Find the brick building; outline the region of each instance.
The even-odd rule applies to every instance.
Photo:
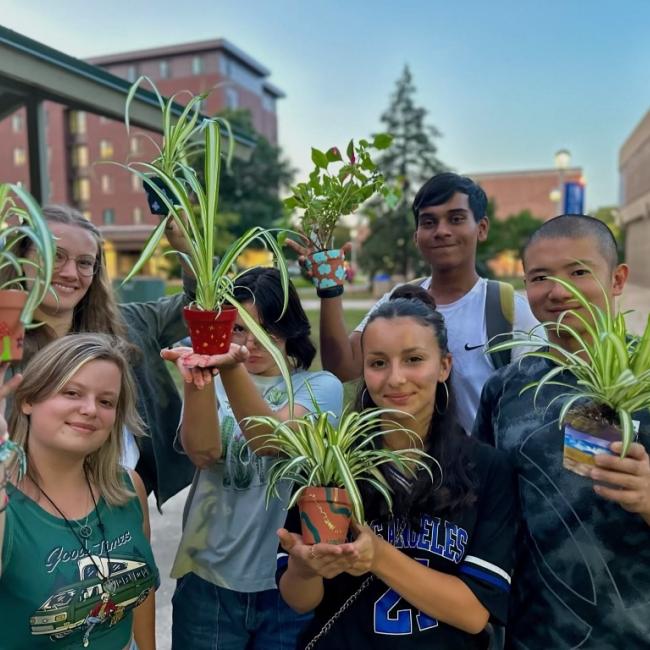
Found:
[[[71,110],[62,104],[46,101],[44,105],[49,185],[47,193],[48,202],[74,205],[101,228],[107,240],[113,275],[124,275],[130,268],[157,218],[150,215],[140,183],[133,175],[107,161],[125,162],[153,157],[155,148],[143,133],[158,142],[161,136],[134,128],[129,138],[123,123],[85,111]],[[212,114],[225,108],[249,110],[256,129],[272,142],[277,143],[276,102],[284,93],[268,81],[270,71],[224,38],[91,58],[88,62],[130,82],[142,75],[150,77],[164,96],[187,90],[194,94],[214,88],[202,107],[202,113]],[[0,178],[5,182],[22,182],[29,187],[28,151],[25,108],[21,108],[0,122],[0,137],[3,143],[0,155]],[[176,99],[183,104],[183,94]]]
[[[573,167],[561,172],[556,169],[468,174],[477,181],[485,191],[489,199],[495,202],[497,220],[504,220],[525,210],[529,210],[533,216],[547,220],[559,214],[558,203],[552,199],[552,193],[560,188],[563,183],[570,182],[579,182],[582,178],[582,168]]]
[[[650,266],[647,261],[650,244],[650,111],[648,111],[642,120],[638,123],[622,146],[619,153],[620,203],[619,220],[625,232],[625,258],[630,267],[630,282],[650,289]]]

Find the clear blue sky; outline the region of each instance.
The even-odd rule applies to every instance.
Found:
[[[556,149],[569,148],[575,165],[583,166],[588,184],[587,203],[590,208],[618,201],[617,158],[621,144],[650,107],[650,2],[646,0],[483,0],[439,1],[332,0],[317,4],[299,0],[215,0],[169,1],[116,0],[104,3],[85,0],[3,0],[2,24],[75,56],[83,57],[223,36],[271,69],[271,81],[288,93],[279,108],[280,144],[296,168],[308,169],[310,145],[326,148],[381,129],[379,119],[404,65],[410,64],[418,91],[417,101],[428,109],[430,122],[442,131],[438,152],[445,163],[462,172],[496,171],[551,167]]]

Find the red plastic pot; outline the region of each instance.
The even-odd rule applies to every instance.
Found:
[[[20,320],[20,315],[27,299],[27,293],[17,290],[2,290],[0,293],[0,362],[21,360],[23,355],[24,331],[24,327]]]
[[[346,489],[340,488],[318,487],[308,487],[303,491],[298,503],[300,514],[303,541],[307,544],[321,543],[338,544],[346,542],[351,516],[350,503]]]
[[[186,307],[183,311],[184,318],[188,326],[193,349],[196,353],[209,355],[222,354],[228,351],[231,341],[233,328],[237,313],[235,307],[223,307],[219,312],[198,310]]]

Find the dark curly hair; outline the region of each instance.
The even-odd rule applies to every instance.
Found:
[[[413,483],[407,491],[387,470],[385,475],[393,491],[393,516],[408,519],[412,528],[419,529],[420,515],[425,514],[448,515],[471,506],[476,500],[476,479],[474,469],[469,457],[470,447],[477,443],[467,436],[457,421],[452,390],[446,391],[436,390],[434,412],[424,444],[424,450],[439,462],[443,474],[433,462],[429,464],[434,477],[434,484],[424,470],[419,471]],[[432,329],[442,356],[448,354],[447,333],[443,316],[437,311],[434,300],[426,290],[414,285],[404,285],[393,291],[390,300],[378,307],[369,318],[366,328],[377,319],[411,318],[420,324]],[[362,484],[362,496],[369,518],[383,520],[390,518],[387,505],[381,495],[366,484]],[[361,383],[355,406],[358,411],[376,406],[366,389],[365,381]],[[441,487],[434,488],[439,482]]]

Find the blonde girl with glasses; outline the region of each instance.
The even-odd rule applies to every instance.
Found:
[[[137,346],[141,353],[132,366],[136,378],[138,411],[145,423],[147,436],[137,438],[127,428],[124,432],[123,456],[121,460],[125,467],[136,468],[143,479],[148,492],[154,491],[159,505],[189,484],[193,473],[192,465],[187,459],[173,450],[175,424],[180,416],[181,401],[173,381],[159,355],[159,350],[185,337],[187,332],[182,316],[182,306],[188,302],[193,291],[193,281],[184,277],[184,293],[150,302],[117,305],[107,271],[103,239],[97,227],[76,210],[68,206],[53,205],[44,207],[43,212],[57,247],[52,284],[53,292],[48,293],[36,311],[35,318],[42,325],[26,332],[24,362],[50,342],[71,333],[88,332],[122,336]],[[175,231],[167,232],[174,249],[183,250],[183,241]],[[16,255],[28,258],[30,241],[26,238]],[[25,273],[33,272],[28,265]]]

